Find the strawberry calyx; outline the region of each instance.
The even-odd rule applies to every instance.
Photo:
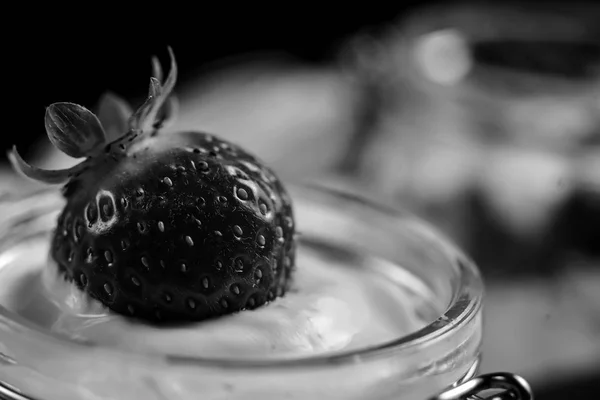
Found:
[[[168,47],[171,62],[168,77],[161,83],[163,72],[157,57],[153,57],[152,62],[153,75],[150,79],[150,85],[147,100],[134,112],[127,102],[109,91],[102,97],[96,114],[81,105],[67,102],[52,103],[46,110],[45,126],[48,137],[53,146],[72,158],[86,158],[71,168],[57,170],[48,170],[32,166],[23,159],[15,146],[8,152],[8,157],[13,167],[28,178],[48,184],[62,184],[72,179],[91,167],[99,158],[108,157],[115,159],[123,156],[132,144],[141,140],[147,135],[165,126],[174,119],[178,104],[172,93],[177,77],[177,66],[172,49]]]
[[[141,132],[149,132],[155,129],[164,122],[165,114],[174,105],[166,103],[175,85],[177,77],[177,67],[172,49],[168,47],[171,62],[169,74],[162,85],[159,80],[162,76],[162,70],[159,63],[156,58],[153,58],[153,76],[150,80],[149,94],[147,99],[142,106],[138,108],[129,121],[130,132],[140,131]],[[162,107],[166,104],[166,108]],[[161,109],[163,110],[162,116]]]

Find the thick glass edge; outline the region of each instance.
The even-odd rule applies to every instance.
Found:
[[[335,354],[301,358],[269,360],[247,359],[242,360],[192,357],[147,355],[136,353],[124,353],[115,349],[101,348],[105,354],[117,357],[129,356],[138,360],[166,363],[174,366],[205,367],[227,369],[312,368],[353,364],[360,360],[375,359],[399,353],[438,339],[468,324],[481,310],[484,291],[483,282],[478,269],[474,263],[445,237],[432,226],[413,214],[394,206],[376,202],[343,190],[329,188],[315,183],[300,182],[289,186],[293,188],[302,188],[303,193],[337,198],[363,206],[401,221],[411,223],[436,242],[447,257],[449,263],[454,263],[461,272],[461,282],[449,305],[439,318],[416,332],[385,343],[349,351],[343,351]],[[98,350],[100,347],[88,342],[76,342],[50,332],[44,332],[0,305],[0,325],[37,337],[41,340],[50,341],[49,345]],[[47,208],[58,205],[60,193],[56,188],[45,188],[33,192],[16,194],[0,193],[0,206],[16,202],[45,199]]]

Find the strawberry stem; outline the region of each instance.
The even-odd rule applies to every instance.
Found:
[[[172,92],[176,82],[177,76],[177,66],[171,46],[168,49],[171,61],[170,70],[166,79],[162,85],[159,80],[162,75],[162,70],[156,58],[153,58],[153,76],[151,80],[148,98],[141,107],[136,110],[130,121],[130,129],[140,131],[144,134],[152,131],[157,124],[159,117],[163,120],[169,118],[169,111],[176,109],[169,104],[168,99]],[[166,114],[166,117],[162,116]]]

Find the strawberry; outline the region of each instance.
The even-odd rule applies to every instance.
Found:
[[[112,95],[105,96],[96,115],[82,106],[70,103],[55,103],[48,107],[46,113],[46,128],[50,141],[60,150],[70,156],[85,159],[70,169],[56,171],[43,170],[27,164],[14,147],[8,156],[14,167],[27,177],[50,184],[64,184],[62,192],[67,202],[60,215],[52,238],[50,255],[65,278],[115,312],[153,322],[197,321],[263,305],[284,294],[290,285],[295,259],[294,219],[291,201],[282,183],[272,171],[254,156],[232,143],[206,133],[186,131],[165,133],[163,128],[176,110],[171,95],[178,71],[170,48],[171,71],[163,84],[160,66],[155,57],[148,100],[132,114],[125,102]]]

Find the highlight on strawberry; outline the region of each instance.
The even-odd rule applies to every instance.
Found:
[[[8,154],[13,167],[29,178],[49,184],[63,184],[62,193],[66,201],[52,236],[50,256],[63,277],[114,312],[154,323],[197,321],[264,305],[289,290],[295,263],[295,226],[291,199],[275,173],[255,157],[236,145],[211,134],[191,131],[165,132],[165,128],[174,116],[176,103],[171,95],[176,81],[177,68],[173,52],[169,47],[171,62],[169,75],[163,80],[160,64],[155,56],[147,101],[133,112],[126,102],[114,95],[104,95],[96,115],[84,107],[71,103],[54,103],[46,109],[45,126],[49,139],[55,147],[69,156],[84,160],[65,170],[46,170],[34,167],[23,160],[15,148]]]

